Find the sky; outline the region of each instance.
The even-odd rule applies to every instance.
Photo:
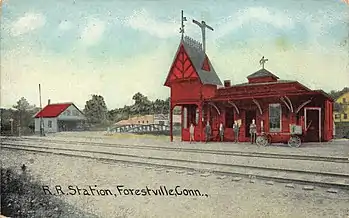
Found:
[[[349,38],[349,6],[340,0],[285,0],[281,1],[265,0],[204,1],[134,0],[3,0],[1,11],[1,92],[0,102],[2,107],[11,107],[23,96],[32,104],[39,105],[39,97],[38,84],[41,84],[43,106],[50,98],[52,103],[73,102],[82,109],[86,101],[90,99],[92,94],[98,94],[103,96],[109,109],[121,107],[132,104],[132,96],[139,91],[151,100],[168,98],[170,92],[169,88],[163,86],[179,44],[181,36],[179,32],[182,9],[188,20],[185,24],[185,34],[201,42],[201,33],[199,27],[192,23],[192,19],[203,20],[215,29],[206,33],[206,52],[221,80],[230,79],[232,84],[245,83],[247,76],[260,69],[259,61],[263,55],[269,60],[264,67],[282,79],[298,81],[312,89],[339,90],[349,85],[349,44],[344,44]]]

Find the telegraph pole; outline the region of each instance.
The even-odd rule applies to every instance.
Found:
[[[205,53],[206,47],[206,33],[205,35],[206,31],[205,32],[206,28],[210,29],[212,31],[213,31],[215,30],[204,22],[206,21],[201,21],[201,23],[195,20],[191,20],[194,21],[192,22],[198,25],[201,29],[202,33],[202,46],[203,46],[202,48],[204,53]]]
[[[40,136],[43,136],[44,134],[43,122],[42,115],[40,117]],[[42,107],[41,94],[41,84],[39,84],[39,95],[40,107],[40,111],[42,111]]]

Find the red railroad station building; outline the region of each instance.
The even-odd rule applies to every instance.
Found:
[[[242,84],[231,84],[227,79],[223,85],[207,55],[203,50],[200,43],[186,36],[181,40],[173,62],[164,85],[170,88],[171,107],[170,114],[170,137],[173,142],[172,127],[172,113],[175,106],[182,106],[182,141],[189,141],[189,127],[192,122],[195,126],[194,141],[204,141],[205,135],[204,129],[208,120],[212,129],[213,141],[218,141],[218,125],[222,122],[224,126],[224,141],[234,141],[234,135],[232,127],[235,120],[240,121],[239,141],[244,142],[250,141],[249,126],[254,118],[257,126],[257,133],[266,132],[272,135],[271,142],[286,142],[290,136],[290,124],[300,125],[307,132],[302,138],[303,142],[330,141],[333,137],[333,99],[321,90],[311,90],[297,81],[287,80],[281,80],[271,72],[263,68],[247,76],[247,82]]]

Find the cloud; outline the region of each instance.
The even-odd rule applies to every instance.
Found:
[[[32,104],[38,104],[37,89],[39,82],[42,86],[42,97],[44,104],[49,97],[54,102],[61,102],[72,101],[82,108],[92,94],[101,94],[105,99],[109,109],[133,103],[132,95],[138,91],[146,95],[151,99],[161,98],[163,99],[169,96],[169,89],[163,86],[176,50],[177,43],[172,44],[167,41],[160,42],[159,46],[150,51],[138,54],[123,60],[115,57],[111,57],[101,62],[93,60],[91,64],[85,54],[66,55],[62,56],[49,54],[33,49],[18,48],[4,54],[2,58],[1,75],[1,100],[2,106],[12,106],[23,94]],[[259,60],[263,54],[270,60],[266,63],[266,68],[282,79],[291,80],[298,80],[309,88],[329,90],[348,86],[349,76],[346,69],[347,61],[347,52],[343,50],[330,50],[325,53],[319,50],[301,48],[280,51],[275,45],[261,42],[257,40],[242,47],[230,50],[222,50],[208,43],[208,55],[221,80],[231,79],[233,84],[242,83],[247,81],[246,77],[260,69]]]
[[[291,18],[286,15],[280,11],[272,11],[264,7],[251,7],[240,11],[224,19],[216,24],[217,30],[215,34],[214,34],[216,38],[220,38],[242,27],[246,24],[250,23],[261,22],[270,24],[277,28],[294,28],[294,23]]]
[[[15,103],[20,97],[24,96],[31,104],[38,104],[38,84],[40,83],[42,87],[42,97],[44,104],[49,98],[54,102],[62,102],[73,101],[79,107],[83,108],[86,102],[92,94],[101,94],[106,100],[108,108],[122,107],[124,105],[133,103],[132,98],[133,94],[139,91],[152,99],[159,98],[167,98],[169,89],[162,86],[165,80],[167,71],[169,70],[175,48],[173,45],[162,44],[159,47],[146,53],[138,54],[131,58],[124,60],[112,57],[102,62],[92,60],[84,54],[74,55],[54,55],[34,49],[29,49],[21,48],[6,52],[2,60],[5,64],[1,66],[1,106],[8,107]],[[17,62],[21,56],[21,63]],[[48,66],[50,70],[48,74]]]
[[[158,20],[151,14],[147,11],[147,10],[144,9],[135,11],[134,12],[131,16],[127,17],[124,22],[125,25],[134,29],[146,32],[149,34],[159,38],[168,38],[172,37],[180,35],[179,34],[179,26],[180,28],[179,22],[181,21],[177,21],[173,19],[168,20],[167,22]]]
[[[22,17],[21,17],[16,21],[12,24],[12,27],[10,31],[12,36],[18,36],[34,30],[39,28],[45,25],[46,21],[45,17],[41,14],[39,13],[27,13]]]
[[[272,72],[281,79],[288,80],[297,80],[312,89],[323,89],[327,91],[334,89],[339,89],[349,85],[349,77],[347,65],[347,51],[344,49],[331,49],[325,50],[316,47],[302,48],[298,48],[286,50],[281,50],[275,45],[257,40],[251,41],[245,46],[231,50],[221,50],[213,46],[208,48],[208,54],[221,80],[231,79],[233,84],[243,83],[247,81],[246,77],[260,69],[259,62],[258,62],[263,55],[270,60],[266,64],[266,69]]]
[[[65,20],[63,21],[61,21],[58,27],[59,30],[63,31],[67,31],[73,28],[73,26],[72,22]]]
[[[88,46],[91,46],[97,44],[101,39],[106,28],[106,23],[98,19],[89,19],[86,26],[83,30],[81,34],[81,39],[84,44]]]
[[[101,62],[94,60],[89,64],[88,58],[78,52],[62,56],[47,54],[34,48],[19,47],[10,52],[2,52],[1,79],[1,93],[6,93],[1,96],[3,106],[11,106],[23,95],[32,103],[37,103],[37,84],[41,82],[43,90],[43,101],[49,97],[54,102],[74,101],[79,107],[83,107],[92,94],[100,94],[104,96],[109,108],[121,107],[125,104],[132,104],[132,95],[139,91],[146,95],[151,99],[168,97],[169,89],[163,86],[175,52],[178,41],[166,40],[159,40],[159,46],[148,52],[136,54],[131,58],[124,60],[111,56]],[[264,55],[270,60],[266,65],[267,69],[278,75],[281,79],[298,80],[311,88],[335,89],[349,85],[349,80],[346,65],[348,60],[346,51],[342,51],[337,48],[323,47],[298,46],[292,49],[279,49],[289,46],[286,39],[280,39],[275,43],[265,42],[255,37],[242,46],[235,49],[220,49],[211,42],[207,43],[208,54],[221,80],[232,79],[233,84],[246,82],[246,76],[258,70],[260,57]],[[147,32],[159,38],[179,37],[180,19],[170,18],[166,21],[157,20],[145,10],[141,10],[126,19],[124,24],[138,30]],[[224,21],[222,27],[215,28],[215,32],[223,28],[227,33],[236,30],[245,24],[256,20],[269,23],[278,28],[291,28],[296,23],[280,12],[273,12],[260,8],[249,8],[231,16],[239,15],[233,23],[232,18]],[[106,23],[97,19],[89,19],[81,34],[81,41],[87,45],[93,45],[101,40],[106,28]],[[191,23],[191,17],[187,16],[188,20],[186,28],[190,34],[200,29]],[[60,29],[70,29],[72,24],[68,21],[60,23]],[[280,18],[284,20],[272,20]]]
[[[291,18],[280,11],[271,11],[266,8],[260,7],[253,7],[241,10],[226,18],[216,22],[212,22],[212,26],[214,26],[215,32],[212,36],[216,39],[224,36],[234,31],[248,23],[257,21],[271,24],[272,25],[277,28],[293,28],[294,24]],[[162,39],[174,37],[179,35],[180,20],[176,17],[167,18],[167,21],[158,19],[146,10],[142,9],[136,11],[130,16],[125,19],[124,24],[136,30],[142,31]],[[185,15],[188,21],[185,25],[186,32],[190,32],[194,36],[200,37],[200,29],[196,25],[191,22],[193,16]]]

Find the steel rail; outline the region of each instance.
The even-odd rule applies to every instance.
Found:
[[[181,152],[198,153],[202,153],[219,155],[232,156],[255,157],[277,159],[287,159],[300,160],[317,161],[326,162],[345,163],[349,163],[349,157],[340,157],[326,156],[304,155],[299,155],[295,154],[291,155],[287,154],[269,153],[261,152],[253,152],[231,151],[226,151],[210,149],[203,149],[181,148],[174,148],[161,146],[143,145],[131,145],[133,146],[123,144],[115,143],[108,143],[88,142],[76,141],[52,140],[28,139],[30,140],[44,142],[60,142],[66,144],[74,144],[96,146],[107,147],[120,148],[137,149],[158,150],[177,151]],[[29,140],[17,139],[10,141],[27,141]]]
[[[255,166],[251,166],[232,164],[215,163],[209,162],[188,160],[178,159],[164,158],[154,157],[147,157],[134,155],[122,154],[118,154],[106,152],[100,152],[83,150],[69,149],[58,148],[44,147],[30,146],[12,145],[6,145],[1,147],[7,149],[18,150],[41,153],[47,153],[60,155],[74,157],[87,158],[107,161],[120,162],[133,163],[145,165],[152,165],[164,167],[175,168],[192,169],[190,170],[200,171],[200,169],[180,166],[159,164],[127,160],[119,160],[110,158],[100,157],[93,157],[82,155],[74,154],[70,154],[64,153],[64,151],[83,152],[81,153],[99,154],[128,157],[144,159],[162,161],[167,161],[182,162],[194,164],[199,164],[215,166],[220,166],[236,168],[255,169],[265,171],[272,171],[294,173],[321,176],[328,176],[332,178],[336,177],[349,179],[349,175],[343,174],[332,173],[324,172],[318,172],[299,170],[276,168],[263,167]],[[262,175],[258,174],[230,172],[213,170],[201,169],[201,171],[209,171],[213,173],[235,175],[253,176],[260,179],[266,179],[278,181],[291,182],[289,181],[300,183],[309,184],[313,184],[318,186],[327,187],[335,187],[340,188],[349,189],[349,184],[317,181],[312,181],[303,179],[289,178],[270,176]],[[39,149],[54,150],[50,151],[37,150]],[[34,149],[27,149],[31,147]]]

